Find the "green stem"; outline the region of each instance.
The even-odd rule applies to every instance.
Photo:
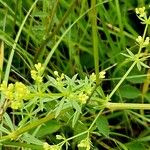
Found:
[[[88,134],[89,133],[91,129],[94,125],[96,121],[103,111],[103,110],[104,109],[100,110],[98,114],[90,126],[87,130],[80,133],[65,140],[65,142],[63,141],[64,142],[59,143],[59,145],[61,145],[65,143],[67,141],[71,140],[85,134]]]
[[[142,38],[145,40],[146,34],[148,27],[149,24],[146,24]],[[141,52],[142,48],[141,44],[138,52],[139,55]]]
[[[88,130],[85,131],[80,133],[65,140],[67,141],[71,140],[85,134],[88,133]],[[58,144],[62,145],[60,144],[64,142],[62,142]]]
[[[91,14],[92,28],[93,47],[94,57],[95,70],[96,74],[96,83],[98,86],[99,82],[99,61],[98,48],[98,44],[97,29],[97,17],[96,6],[95,8],[96,4],[96,0],[91,0],[91,9],[92,7]]]
[[[150,104],[146,104],[136,103],[113,103],[110,102],[106,103],[105,107],[112,110],[116,110],[129,109],[137,109],[150,110]]]
[[[105,108],[112,109],[110,110],[115,110],[130,109],[139,109],[150,110],[150,104],[143,104],[127,103],[114,103],[108,102],[107,104],[106,102]],[[65,140],[67,141],[71,140],[80,136],[84,134],[89,133],[92,128],[97,120],[99,116],[100,116],[103,111],[103,110],[104,109],[100,110],[98,114],[90,126],[89,129],[76,135],[71,137]],[[61,145],[65,143],[64,141],[60,143],[58,144]]]
[[[136,64],[136,62],[134,62],[130,67],[128,70],[121,79],[112,91],[109,95],[108,98],[111,99],[111,98],[115,92],[116,92],[119,87],[129,74]]]
[[[146,24],[143,35],[143,39],[145,39],[147,30],[149,25],[150,24]]]
[[[98,118],[101,114],[103,112],[103,108],[102,110],[100,110],[98,114],[90,126],[88,130],[89,132],[91,130]]]
[[[16,149],[14,148],[19,149],[20,148],[25,149],[29,148],[30,149],[39,150],[43,149],[43,146],[41,145],[31,144],[24,143],[22,142],[23,143],[19,142],[12,141],[14,142],[9,141],[8,142],[4,142],[0,143],[0,144],[4,145],[5,149],[10,149],[10,147],[15,147],[12,149]]]
[[[2,141],[10,139],[15,139],[20,135],[40,125],[41,125],[46,122],[55,118],[55,113],[52,113],[47,116],[43,118],[37,120],[30,123],[24,127],[18,129],[14,131],[8,135],[0,137],[0,141]]]

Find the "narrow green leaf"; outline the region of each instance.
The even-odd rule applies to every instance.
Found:
[[[140,62],[136,62],[138,63],[136,64],[139,71],[141,71],[141,66]]]
[[[136,56],[130,51],[130,50],[126,48],[127,51],[129,55],[133,58]]]
[[[74,109],[80,113],[81,113],[81,106],[74,100],[73,99],[72,104],[73,108],[76,108]]]
[[[11,120],[10,116],[6,113],[5,112],[4,117],[6,122],[9,127],[10,127],[11,131],[14,131],[14,126],[12,121]]]
[[[65,104],[65,99],[62,99],[59,103],[59,105],[56,109],[55,118],[58,116],[63,108],[64,102]]]
[[[140,62],[141,66],[142,66],[146,68],[150,68],[150,67],[142,62]]]
[[[74,114],[72,122],[72,127],[74,128],[79,118],[80,114],[80,112],[76,111]]]
[[[34,137],[34,136],[27,133],[25,133],[21,139],[24,141],[27,141],[25,142],[30,143],[38,145],[43,145],[43,142],[40,140]]]
[[[126,57],[129,58],[133,59],[132,58],[131,56],[124,53],[122,53],[120,54]]]
[[[1,132],[8,134],[11,132],[7,130],[9,129],[7,129],[1,125],[0,126],[0,133],[3,133]]]

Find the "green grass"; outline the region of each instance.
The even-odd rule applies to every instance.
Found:
[[[148,64],[150,44],[144,48],[135,41],[139,35],[145,40],[150,34],[149,26],[141,23],[135,12],[135,8],[144,6],[149,17],[149,7],[150,3],[146,0],[125,1],[113,0],[92,0],[87,2],[86,0],[42,0],[18,1],[0,0],[0,7],[0,82],[5,81],[9,86],[11,82],[16,86],[17,81],[21,82],[29,89],[30,93],[24,96],[24,100],[18,102],[22,104],[20,109],[12,109],[12,103],[7,96],[7,92],[11,91],[9,88],[4,92],[1,84],[0,117],[0,148],[5,150],[10,149],[44,149],[42,145],[46,142],[50,145],[63,147],[62,149],[85,149],[78,146],[90,144],[91,149],[136,150],[146,150],[150,149],[150,130],[149,126],[150,122],[150,98],[149,85],[150,81]],[[30,76],[32,70],[36,70],[43,79],[42,83]],[[41,63],[43,68],[38,70],[34,64]],[[105,78],[99,76],[100,71],[106,71]],[[91,74],[95,72],[96,81],[91,81]],[[17,95],[17,88],[14,87],[13,93]],[[86,95],[87,97],[85,104],[84,102]],[[58,71],[58,74],[53,71]]]

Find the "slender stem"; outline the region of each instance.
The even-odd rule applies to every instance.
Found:
[[[30,123],[24,127],[18,129],[14,131],[8,135],[0,137],[0,141],[3,140],[1,141],[11,139],[15,139],[20,135],[38,126],[48,121],[53,119],[54,117],[55,119],[55,113],[52,113],[47,116],[43,118],[37,120]],[[62,112],[63,114],[63,111]]]
[[[89,132],[91,129],[94,125],[98,118],[101,114],[103,112],[103,108],[102,110],[100,110],[98,114],[90,126],[88,130]]]
[[[130,109],[137,109],[150,110],[150,104],[146,104],[136,103],[113,103],[109,102],[107,103],[106,103],[105,107],[111,109],[111,110],[115,110]]]
[[[108,98],[111,99],[111,98],[115,92],[116,92],[119,87],[129,74],[136,64],[136,62],[134,62],[130,67],[128,70],[121,79],[112,91],[109,95]]]
[[[103,111],[103,110],[104,109],[100,110],[98,114],[90,126],[87,130],[80,133],[65,140],[67,141],[71,140],[85,134],[90,132],[91,129],[97,120],[99,116],[100,116]],[[65,142],[64,141],[60,143],[58,144],[61,145]]]
[[[137,62],[135,60],[134,62],[130,67],[126,73],[119,82],[113,90],[109,95],[108,97],[110,100],[113,95],[117,90],[122,83],[126,78],[131,71],[133,69]],[[144,30],[143,37],[144,40],[145,38],[148,27],[149,24],[146,24],[146,26]],[[142,49],[142,46],[140,46],[138,52],[138,54],[140,54]]]
[[[6,150],[8,146],[8,150],[10,147],[15,147],[12,149],[16,149],[14,148],[19,149],[21,147],[23,149],[29,149],[27,148],[32,149],[39,150],[43,149],[43,146],[41,145],[32,144],[28,144],[23,142],[18,142],[14,141],[10,142],[12,141],[8,141],[0,143],[1,144],[5,145],[6,149],[5,147]]]
[[[145,39],[147,30],[149,25],[150,24],[146,24],[143,35],[143,39]]]
[[[149,24],[146,24],[142,38],[145,39],[146,35],[146,34],[148,27]],[[142,47],[141,45],[138,52],[139,55],[141,53]]]
[[[97,17],[96,6],[95,8],[96,4],[96,0],[91,0],[91,9],[92,7],[91,14],[92,28],[93,47],[94,59],[95,68],[96,76],[96,83],[98,86],[99,82],[99,61],[98,48],[98,44],[97,29]]]
[[[71,137],[65,140],[67,141],[71,140],[85,134],[88,133],[88,130],[85,131]],[[61,145],[61,144],[60,143],[60,145]]]

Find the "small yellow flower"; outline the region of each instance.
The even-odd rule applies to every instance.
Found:
[[[61,147],[57,145],[50,145],[50,150],[61,150]]]
[[[15,99],[14,98],[14,96],[13,91],[10,91],[8,90],[4,92],[4,94],[6,97],[6,99],[11,100]]]
[[[96,81],[96,77],[95,73],[92,73],[90,76],[90,80],[94,82]]]
[[[22,108],[22,102],[20,101],[11,101],[11,108],[16,110]]]
[[[59,76],[58,71],[54,71],[54,75],[58,77]]]
[[[15,84],[14,95],[14,99],[17,100],[24,100],[22,99],[26,100],[28,96],[28,95],[30,92],[28,88],[27,89],[27,85],[26,87],[22,82],[16,82]]]
[[[145,17],[146,16],[145,7],[140,7],[142,8],[136,8],[135,11],[138,16],[139,14],[139,17]]]
[[[145,47],[149,45],[149,42],[150,38],[148,37],[147,36],[143,44],[144,48]]]
[[[140,36],[138,36],[136,40],[136,42],[140,43],[138,44],[143,44],[144,39]]]
[[[148,37],[147,36],[145,40],[140,36],[138,36],[138,38],[136,40],[138,44],[142,47],[145,47],[149,45],[149,42],[150,38]]]
[[[84,90],[85,92],[88,96],[91,95],[93,89],[90,84],[84,87],[86,88]]]
[[[36,82],[41,83],[42,83],[43,79],[41,76],[37,76],[36,78]]]
[[[44,150],[61,150],[61,147],[57,145],[50,145],[46,142],[44,142],[43,145]]]
[[[105,71],[101,71],[99,74],[99,78],[102,79],[106,78],[105,77],[106,72]]]
[[[66,77],[65,76],[63,72],[60,77],[61,81],[62,80]]]
[[[37,75],[37,71],[33,70],[31,70],[31,75],[32,79],[36,80]]]
[[[8,86],[8,90],[13,91],[14,87],[14,84],[10,83]]]
[[[42,83],[43,79],[41,72],[40,71],[42,70],[37,71],[35,70],[31,70],[31,75],[32,79],[33,79],[38,83]],[[40,66],[36,66],[37,70],[39,67]]]
[[[2,91],[5,91],[7,88],[7,82],[5,81],[3,81],[0,87],[1,92]]]
[[[37,83],[41,83],[43,80],[42,73],[43,75],[44,68],[41,63],[36,64],[34,65],[35,67],[35,71],[34,69],[32,70],[31,71],[31,75],[32,79],[36,81]]]
[[[91,144],[90,140],[88,139],[90,138],[85,138],[87,139],[81,140],[81,141],[78,145],[78,147],[85,148],[87,149],[85,150],[90,150]]]
[[[78,95],[79,100],[81,104],[85,104],[87,100],[89,97],[90,96],[88,96],[82,92]]]
[[[41,71],[40,72],[44,70],[44,68],[41,63],[36,64],[34,65],[37,71]]]
[[[6,99],[12,100],[14,96],[13,91],[14,93],[14,85],[12,83],[8,85],[8,86],[7,88],[7,84],[4,80],[2,84],[1,83],[0,89],[4,95],[5,95]]]
[[[59,71],[54,71],[54,75],[56,76],[56,80],[59,82],[63,80],[65,77],[64,73],[61,74],[61,77],[58,72]]]
[[[104,79],[105,77],[106,72],[105,71],[101,71],[100,73],[99,71],[99,79]],[[92,73],[90,76],[90,80],[94,82],[96,81],[96,77],[95,73]]]
[[[14,96],[13,92],[14,94],[14,85],[12,83],[8,85],[8,86],[3,92],[6,97],[6,99],[13,100]]]
[[[44,150],[50,150],[50,145],[46,142],[44,142],[43,145]]]
[[[28,98],[28,96],[30,92],[27,86],[26,86],[21,82],[17,82],[14,84],[10,83],[10,85],[9,83],[7,88],[7,84],[5,82],[1,84],[1,90],[4,94],[6,99],[8,99],[10,103],[10,107],[13,109],[17,109],[21,108],[23,104],[23,100],[27,100]]]

